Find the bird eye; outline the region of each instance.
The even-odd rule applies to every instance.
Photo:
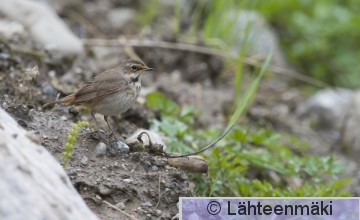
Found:
[[[137,66],[135,65],[131,65],[131,69],[133,70],[137,70]]]

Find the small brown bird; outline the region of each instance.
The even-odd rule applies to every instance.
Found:
[[[141,87],[141,79],[144,72],[155,70],[146,66],[142,61],[134,59],[130,59],[123,64],[120,68],[108,70],[99,74],[83,86],[76,92],[56,101],[45,104],[44,107],[57,103],[63,103],[69,105],[83,105],[91,109],[91,114],[98,127],[98,124],[95,118],[95,113],[102,114],[113,135],[116,136],[108,121],[108,116],[115,116],[128,110],[135,102],[139,94]]]

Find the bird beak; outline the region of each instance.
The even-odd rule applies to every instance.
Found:
[[[155,71],[155,69],[153,68],[146,67],[145,66],[144,71],[149,72]]]

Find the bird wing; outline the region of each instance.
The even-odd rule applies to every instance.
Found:
[[[103,72],[96,76],[93,80],[89,82],[79,89],[75,94],[75,99],[70,104],[80,104],[84,102],[90,102],[95,101],[104,97],[108,95],[119,91],[125,87],[128,83],[125,77],[120,74],[117,70],[114,69]]]

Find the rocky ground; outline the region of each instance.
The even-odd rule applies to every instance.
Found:
[[[63,147],[73,123],[79,120],[86,120],[94,124],[86,109],[61,106],[44,109],[43,104],[56,98],[58,94],[62,96],[70,93],[99,72],[126,60],[127,55],[122,47],[87,46],[81,54],[62,55],[70,51],[63,51],[58,55],[34,48],[39,48],[39,39],[31,40],[22,24],[21,20],[8,24],[16,34],[1,38],[0,43],[0,106],[13,116],[20,125],[39,139],[41,144],[55,156],[63,164]],[[168,166],[162,157],[146,152],[123,152],[113,140],[102,118],[97,116],[102,128],[101,135],[87,127],[81,131],[73,153],[66,170],[73,184],[89,206],[101,219],[125,219],[124,214],[104,203],[106,201],[136,218],[153,219],[172,219],[178,212],[177,204],[179,196],[193,196],[192,188],[184,171]],[[137,104],[121,117],[112,117],[111,122],[120,139],[124,140],[138,128],[148,129],[148,120],[156,117],[156,113],[149,111],[144,105],[144,95],[149,91],[160,90],[181,105],[188,104],[196,106],[202,114],[199,120],[199,126],[205,126],[225,123],[224,113],[232,97],[233,72],[223,73],[224,62],[219,57],[181,51],[152,48],[134,48],[148,65],[157,69],[157,73],[144,79],[145,86]],[[337,140],[321,136],[299,117],[297,110],[307,99],[298,89],[289,86],[289,78],[275,75],[263,80],[254,104],[247,114],[247,122],[256,123],[271,128],[296,134],[310,141],[314,153],[329,154],[329,147]],[[111,37],[120,34],[134,34],[135,30],[133,21],[136,5],[123,1],[118,4],[108,0],[104,4],[88,1],[74,1],[73,6],[68,2],[55,2],[53,6],[69,27],[80,37]],[[357,163],[345,153],[338,153],[350,167],[345,175],[356,176],[355,186],[357,182]],[[121,28],[113,24],[115,19],[125,15],[128,22]],[[90,17],[101,15],[93,24],[87,23]],[[9,16],[3,13],[0,21],[7,22]],[[360,190],[356,186],[351,190],[355,195],[359,195]],[[79,7],[82,2],[85,7]]]

